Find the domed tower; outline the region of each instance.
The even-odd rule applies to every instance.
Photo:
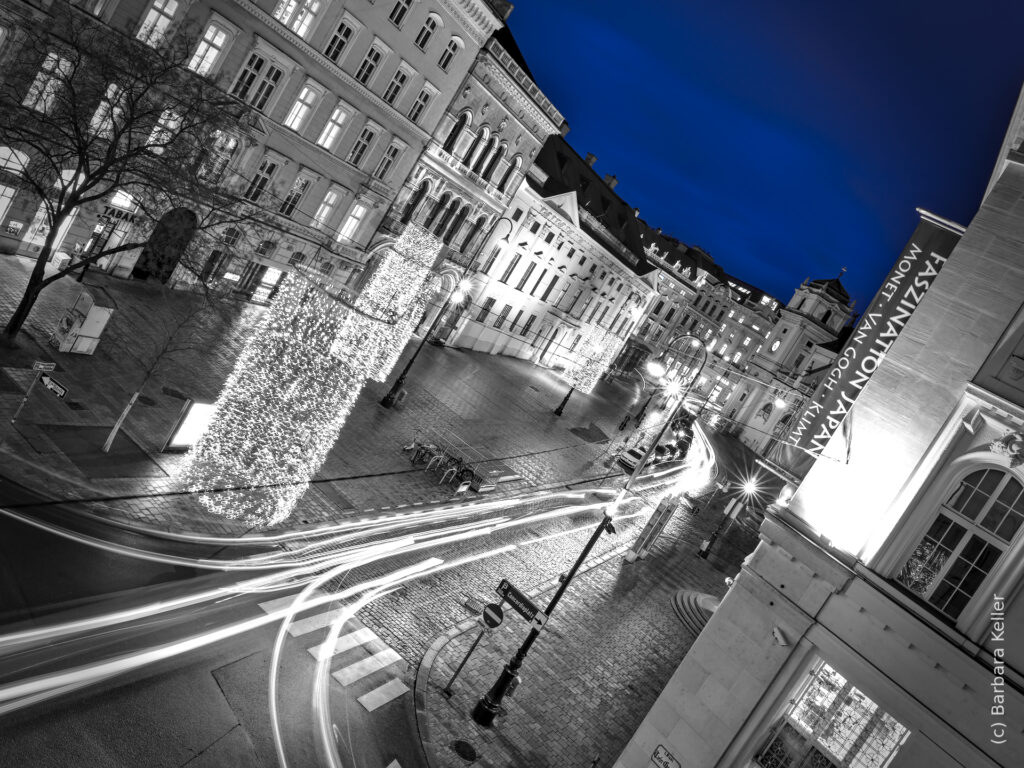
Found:
[[[799,375],[803,373],[817,346],[834,341],[853,313],[853,303],[840,281],[844,268],[837,277],[829,279],[805,280],[796,291],[786,307],[781,310],[780,319],[773,328],[762,352],[764,358],[774,364],[775,368]]]

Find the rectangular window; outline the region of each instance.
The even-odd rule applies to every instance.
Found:
[[[354,78],[360,83],[364,85],[368,84],[384,57],[383,51],[375,45],[371,45],[359,67]]]
[[[324,51],[324,55],[332,61],[337,63],[349,42],[354,34],[354,29],[347,21],[341,21]]]
[[[347,238],[345,239],[354,240],[358,229],[367,211],[367,207],[360,203],[355,203],[350,210],[348,215],[339,233],[338,239]]]
[[[527,266],[522,276],[516,286],[516,290],[522,290],[524,286],[534,270],[536,265],[532,260]]]
[[[511,217],[513,221],[518,221],[522,216],[523,210],[517,207]]]
[[[513,257],[508,265],[499,281],[503,283],[507,283],[511,275],[521,259],[521,255],[517,253]]]
[[[522,309],[517,312],[509,327],[509,331],[511,332],[515,331],[520,319],[524,313]]]
[[[506,303],[493,324],[495,328],[501,329],[511,310],[511,305],[507,304]]]
[[[136,36],[141,41],[154,47],[165,37],[179,6],[177,0],[154,0],[147,12]]]
[[[347,158],[348,162],[358,167],[367,154],[369,148],[376,137],[377,133],[375,128],[367,125],[361,131]]]
[[[339,201],[340,196],[338,191],[332,189],[327,192],[316,213],[312,221],[312,227],[319,230],[326,227],[336,208]]]
[[[558,282],[558,275],[553,275],[549,284],[541,297],[540,301],[546,301]]]
[[[306,260],[306,254],[305,254],[296,250],[289,259],[288,264],[291,266],[300,266],[304,264]]]
[[[278,170],[278,162],[266,156],[261,163],[249,186],[244,194],[245,199],[257,203],[269,185],[270,186]]]
[[[339,104],[335,108],[321,132],[316,143],[320,146],[329,151],[333,150],[336,145],[338,140],[342,133],[343,127],[348,115],[348,110]]]
[[[431,99],[431,93],[427,89],[423,89],[419,93],[409,112],[409,119],[416,124],[426,109]]]
[[[285,197],[279,210],[282,215],[290,218],[301,202],[305,194],[312,184],[312,180],[306,177],[300,175],[295,180],[291,188]]]
[[[397,0],[389,15],[389,20],[395,25],[400,27],[405,18],[412,3],[412,0]]]
[[[297,132],[299,132],[314,109],[321,94],[318,90],[308,85],[303,85],[294,103],[284,121],[285,126]]]
[[[115,131],[124,113],[123,100],[123,89],[117,85],[112,83],[107,86],[105,94],[91,120],[90,129],[95,135],[109,138]]]
[[[501,246],[495,246],[480,271],[483,274],[487,275],[493,266],[501,250]]]
[[[23,102],[25,106],[45,114],[52,109],[57,95],[71,73],[72,63],[69,59],[63,58],[51,51],[46,57]]]
[[[147,149],[154,154],[162,154],[164,150],[175,138],[182,121],[180,116],[172,110],[164,110],[157,123],[147,140]]]
[[[299,36],[305,39],[322,7],[321,0],[280,0],[273,13],[274,17],[284,25],[289,28]]]
[[[525,337],[529,332],[536,319],[536,315],[531,315],[527,320],[520,334]]]
[[[254,51],[250,55],[237,80],[231,92],[232,95],[249,104],[259,111],[263,111],[282,77],[283,71],[260,53]]]
[[[238,145],[238,140],[224,132],[218,130],[213,133],[212,145],[199,171],[199,177],[208,183],[215,183],[220,181],[231,160]]]
[[[486,298],[481,306],[481,309],[476,319],[477,322],[484,322],[495,302],[495,298]]]
[[[393,105],[399,96],[409,77],[408,72],[401,68],[399,68],[394,75],[384,92],[383,99],[388,104]]]
[[[609,306],[606,305],[603,309],[600,316],[599,316],[597,321],[598,325],[602,324],[606,316],[609,309]]]
[[[395,143],[391,143],[383,154],[374,173],[375,177],[381,180],[385,180],[402,153],[404,147]]]
[[[535,294],[542,282],[547,272],[547,268],[544,268],[538,278],[533,287],[529,293],[532,297]]]
[[[211,22],[207,26],[194,54],[187,67],[201,75],[205,75],[211,72],[220,59],[229,38],[229,32],[221,26],[215,22]]]

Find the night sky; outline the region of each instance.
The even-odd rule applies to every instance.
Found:
[[[846,266],[843,282],[861,310],[874,294],[917,224],[916,206],[966,225],[977,210],[1024,79],[1024,49],[1020,44],[1024,3],[981,0],[866,0],[857,3],[744,0],[518,0],[508,23],[541,89],[570,122],[569,141],[579,154],[595,153],[597,172],[619,177],[617,191],[649,223],[689,244],[702,246],[728,272],[787,302],[803,278],[833,277]]]

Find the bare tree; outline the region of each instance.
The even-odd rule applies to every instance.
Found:
[[[5,64],[0,85],[0,143],[12,150],[2,171],[4,183],[30,190],[40,201],[47,230],[23,296],[3,332],[9,346],[14,343],[42,288],[107,256],[144,247],[149,261],[175,256],[193,235],[234,222],[272,228],[273,215],[243,201],[243,181],[224,178],[232,134],[246,133],[250,118],[249,107],[226,94],[216,83],[188,69],[195,39],[185,31],[147,44],[111,28],[63,2],[55,2],[50,16],[30,22],[20,30],[21,45]],[[125,240],[114,245],[97,238],[65,267],[46,277],[44,270],[62,226],[79,212],[96,212],[104,199],[119,191],[131,195],[143,221],[156,222],[169,212],[180,212],[171,226],[135,226]],[[203,264],[183,260],[182,267],[202,279]]]

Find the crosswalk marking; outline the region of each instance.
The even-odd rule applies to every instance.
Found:
[[[409,689],[400,679],[394,678],[370,692],[356,699],[366,710],[371,712],[407,692]]]
[[[329,649],[326,642],[316,645],[307,651],[317,660],[336,655],[374,640],[377,636],[368,628],[364,627],[348,634],[339,636],[333,649]]]
[[[401,768],[400,764],[399,764],[397,760],[398,759],[394,760],[385,767],[387,768]]]
[[[293,621],[288,628],[289,634],[294,637],[309,633],[328,626],[343,613],[344,609],[340,608],[335,610],[328,610],[301,620]]]
[[[390,647],[367,658],[336,671],[331,675],[341,684],[347,686],[373,673],[401,660],[401,656]]]

